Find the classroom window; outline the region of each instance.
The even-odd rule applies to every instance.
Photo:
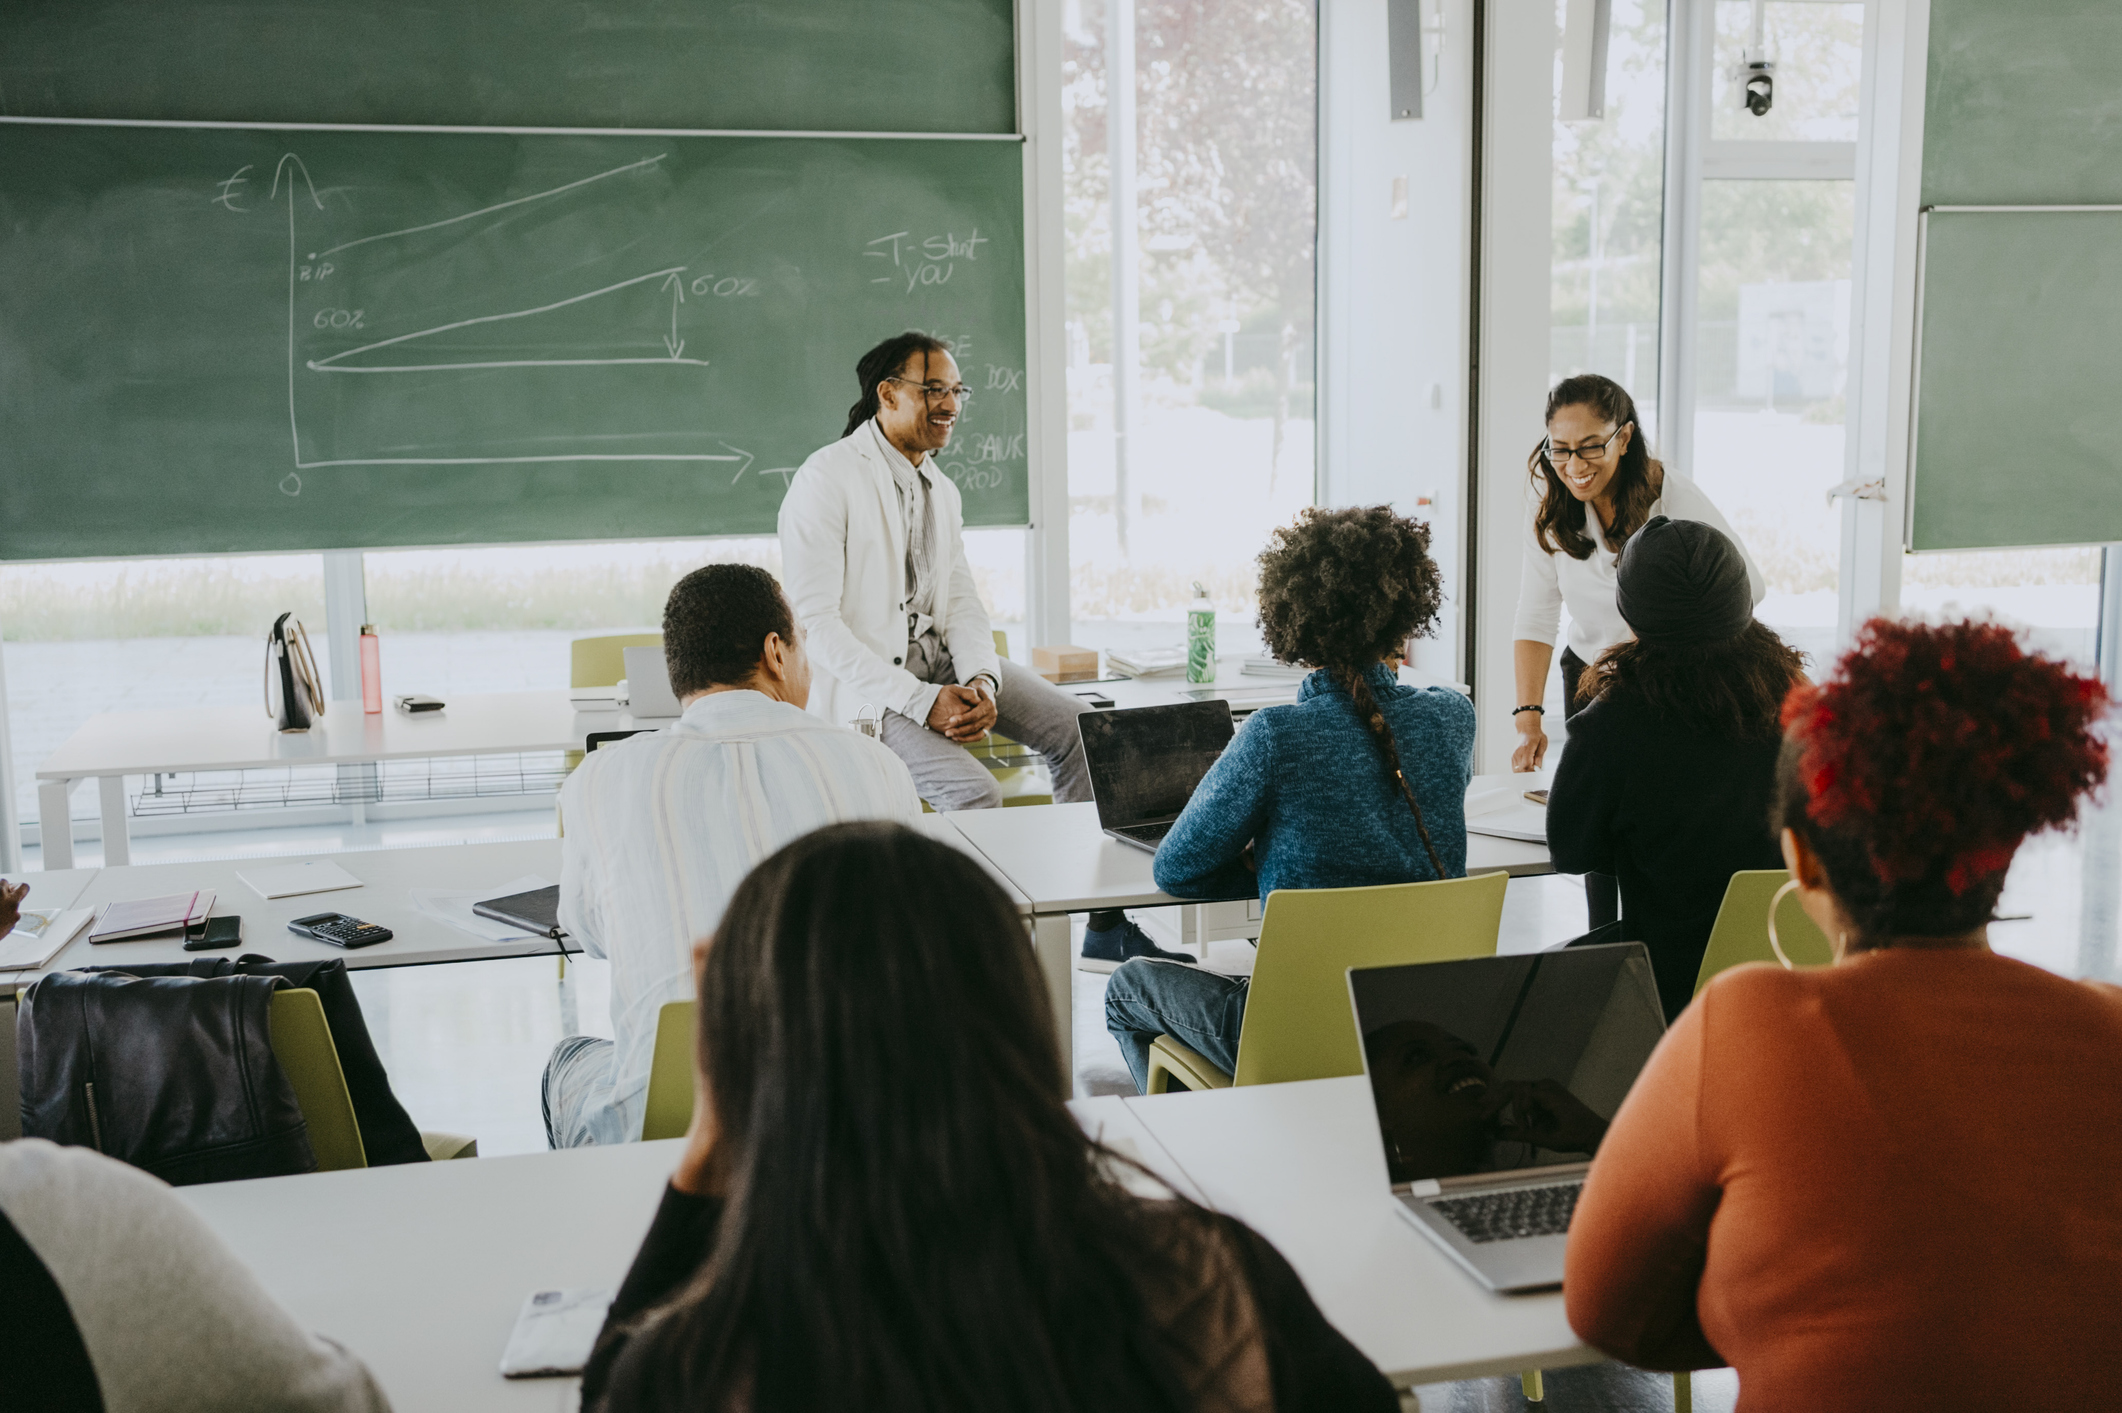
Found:
[[[1555,122],[1553,141],[1552,253],[1550,308],[1550,385],[1576,373],[1595,372],[1613,378],[1631,392],[1648,432],[1657,426],[1659,335],[1663,233],[1663,165],[1666,70],[1666,15],[1661,0],[1616,0],[1612,6],[1603,118]],[[1558,41],[1554,76],[1558,106],[1562,88],[1562,51]],[[1561,34],[1563,5],[1558,4],[1557,33]]]
[[[1934,617],[1962,618],[1986,615],[2025,631],[2034,648],[2069,659],[2083,671],[2095,670],[2100,613],[2102,549],[2097,546],[1906,554],[1902,562],[1901,608],[1904,612]]]
[[[1199,581],[1217,606],[1226,652],[1250,650],[1254,637],[1255,559],[1273,528],[1314,501],[1314,238],[1316,221],[1316,8],[1302,0],[1071,0],[1064,13],[1070,540],[1074,641],[1091,646],[1178,645],[1184,614]],[[1125,200],[1127,156],[1113,142],[1108,88],[1114,18],[1133,14],[1135,120],[1132,135],[1133,202]],[[1136,241],[1115,243],[1115,158],[1120,157],[1122,204],[1133,216]]]
[[[262,669],[265,635],[279,613],[291,611],[313,631],[324,625],[322,559],[314,553],[0,565],[0,624],[5,630],[5,676],[17,812],[34,843],[38,811],[35,768],[98,712],[161,710],[207,706],[252,707],[263,722]],[[96,791],[83,787],[72,798],[72,814],[82,820],[96,817]]]

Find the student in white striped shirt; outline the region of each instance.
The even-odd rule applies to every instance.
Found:
[[[548,1140],[554,1148],[633,1141],[640,1136],[658,1012],[666,1002],[693,998],[692,944],[713,933],[735,888],[756,864],[791,841],[824,825],[851,820],[914,819],[922,809],[910,774],[899,758],[879,742],[806,713],[811,675],[799,628],[774,577],[753,565],[713,564],[690,573],[672,589],[662,623],[670,683],[685,710],[674,726],[609,745],[589,755],[561,788],[564,836],[559,922],[590,955],[611,960],[611,1040],[578,1035],[561,1040],[547,1063],[542,1086]]]

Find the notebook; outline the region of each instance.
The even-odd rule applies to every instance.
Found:
[[[25,909],[14,928],[0,939],[0,971],[35,970],[45,965],[71,942],[94,916],[94,909]]]
[[[474,903],[473,912],[477,916],[521,927],[536,934],[556,939],[562,936],[557,917],[560,890],[556,884],[532,890]]]
[[[151,937],[177,932],[211,915],[215,894],[208,890],[105,904],[88,936],[92,944]]]

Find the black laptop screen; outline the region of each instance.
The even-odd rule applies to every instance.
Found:
[[[1235,731],[1227,702],[1215,701],[1083,713],[1078,719],[1101,828],[1121,828],[1174,817],[1183,810],[1197,785],[1232,739]]]
[[[1550,952],[1350,971],[1351,993],[1391,1179],[1395,1183],[1580,1161],[1594,1154],[1606,1128],[1665,1029],[1648,955],[1639,943],[1627,943]]]

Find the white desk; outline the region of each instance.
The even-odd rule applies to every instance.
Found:
[[[1399,1386],[1597,1363],[1605,1357],[1579,1341],[1568,1326],[1560,1291],[1506,1297],[1482,1288],[1393,1209],[1368,1084],[1360,1077],[1123,1099],[1156,1141],[1160,1155],[1177,1166],[1211,1206],[1256,1228],[1290,1260],[1326,1317]]]
[[[1228,655],[1219,658],[1217,676],[1211,684],[1189,683],[1183,673],[1147,678],[1108,678],[1095,681],[1059,684],[1063,692],[1074,695],[1092,690],[1111,699],[1116,709],[1218,699],[1227,701],[1237,716],[1263,707],[1294,702],[1304,676],[1274,677],[1243,674],[1241,657]],[[1463,692],[1467,689],[1434,675],[1404,666],[1397,671],[1400,684],[1420,688],[1444,685]]]
[[[646,1231],[683,1144],[682,1139],[550,1153],[281,1177],[176,1189],[304,1326],[339,1341],[367,1363],[400,1413],[428,1410],[535,1410],[574,1413],[578,1379],[504,1380],[497,1371],[500,1355],[525,1295],[544,1288],[618,1287]]]
[[[503,942],[484,941],[419,912],[408,895],[413,888],[469,889],[501,886],[530,874],[560,881],[561,844],[558,838],[245,860],[213,860],[32,875],[33,906],[88,906],[199,889],[215,891],[215,913],[243,916],[246,937],[238,947],[209,953],[187,953],[175,937],[94,945],[84,935],[65,947],[45,971],[92,966],[186,962],[202,957],[259,952],[283,961],[339,958],[355,969],[556,954],[559,944],[540,938]],[[332,862],[364,883],[362,888],[266,900],[237,877],[242,870],[305,860]],[[393,939],[370,947],[344,950],[287,932],[286,923],[297,916],[326,911],[342,911],[393,929]],[[979,860],[1023,915],[1030,916],[1030,902],[963,840],[946,816],[923,816],[915,828]],[[40,973],[3,973],[26,984]]]
[[[1073,964],[1070,914],[1104,909],[1177,906],[1202,900],[1181,900],[1159,890],[1152,875],[1153,856],[1103,834],[1093,803],[1077,803],[1025,808],[950,812],[948,816],[965,839],[1028,900],[1036,947],[1060,1028],[1064,1059],[1072,1075]],[[1522,876],[1554,872],[1545,845],[1469,834],[1468,872],[1501,872]],[[1491,788],[1498,777],[1477,776],[1469,794]]]
[[[524,1296],[549,1287],[617,1286],[644,1236],[683,1140],[667,1141],[553,1153],[263,1179],[177,1189],[302,1325],[339,1341],[365,1361],[399,1410],[574,1410],[574,1379],[507,1381],[495,1367]],[[1380,1157],[1362,1079],[1347,1079],[1127,1100],[1105,1097],[1070,1106],[1084,1129],[1137,1158],[1182,1191],[1256,1227],[1288,1257],[1329,1319],[1399,1385],[1596,1362],[1601,1358],[1569,1334],[1558,1294],[1503,1298],[1483,1291],[1389,1209]]]
[[[220,707],[97,714],[49,756],[37,770],[43,863],[47,869],[71,868],[73,856],[68,796],[83,779],[98,779],[105,863],[118,866],[130,862],[124,780],[129,775],[313,765],[367,764],[381,761],[580,749],[588,732],[634,729],[634,718],[622,712],[577,713],[564,689],[453,696],[442,711],[409,715],[390,707],[374,716],[360,712],[356,704],[338,703],[306,733],[279,734],[261,707]]]

